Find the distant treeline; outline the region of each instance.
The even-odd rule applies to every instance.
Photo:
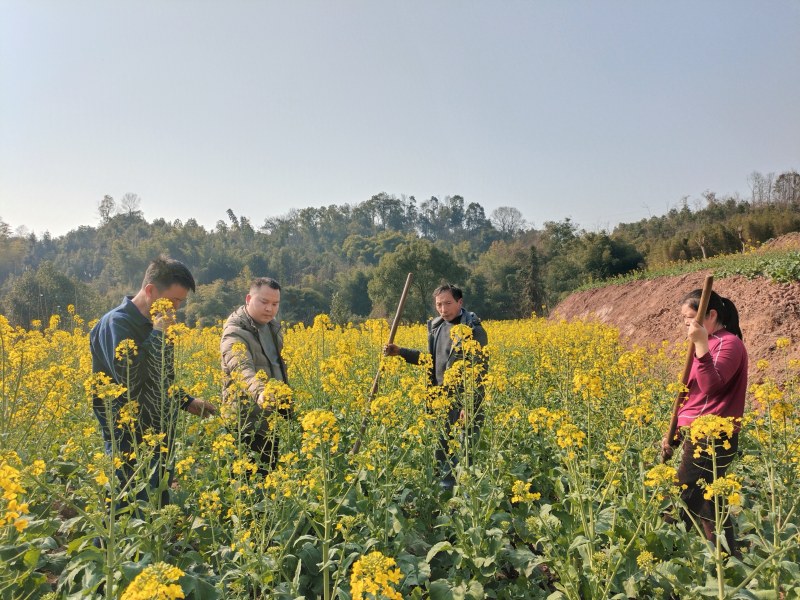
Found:
[[[417,202],[415,198],[380,193],[359,204],[293,210],[284,216],[267,219],[259,226],[229,210],[210,232],[191,218],[185,221],[145,220],[136,195],[127,193],[118,203],[108,195],[98,204],[99,226],[83,226],[58,238],[16,232],[0,219],[0,310],[13,324],[29,326],[32,320],[46,320],[52,313],[66,317],[69,304],[85,319],[95,318],[138,289],[145,268],[152,258],[164,254],[187,263],[199,283],[184,312],[189,325],[212,325],[242,303],[250,277],[268,275],[283,284],[281,320],[310,322],[317,313],[328,313],[336,323],[392,314],[407,273],[414,272],[415,280],[405,311],[406,321],[423,321],[432,311],[430,291],[443,280],[459,284],[465,289],[467,307],[487,319],[507,319],[545,313],[561,298],[584,283],[670,262],[742,251],[777,236],[800,229],[800,175],[792,170],[779,176],[751,174],[749,198],[723,197],[707,192],[690,206],[688,199],[664,215],[617,226],[612,232],[581,231],[570,219],[544,223],[542,229],[529,228],[516,208],[500,207],[487,217],[482,206],[456,195]]]

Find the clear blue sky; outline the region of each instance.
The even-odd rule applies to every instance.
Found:
[[[666,213],[686,196],[698,199],[703,191],[748,195],[747,175],[800,169],[800,7],[797,0],[742,1],[342,1],[296,2],[146,0],[141,2],[0,0],[0,217],[12,226],[59,235],[78,226],[98,224],[97,204],[106,193],[119,200],[126,191],[139,194],[145,218],[195,219],[210,229],[229,207],[258,225],[293,208],[360,202],[379,192],[427,198],[459,194],[491,211],[500,206],[515,206],[533,226],[567,217],[590,230]]]

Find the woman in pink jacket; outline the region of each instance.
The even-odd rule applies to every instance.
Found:
[[[702,290],[698,289],[688,294],[681,302],[681,313],[688,331],[687,336],[694,344],[694,359],[687,384],[688,393],[678,413],[678,427],[689,427],[698,416],[710,414],[734,418],[733,435],[729,438],[715,442],[716,475],[712,474],[713,469],[712,458],[705,452],[695,459],[695,444],[689,439],[685,440],[677,477],[681,485],[685,485],[681,497],[694,517],[699,518],[707,538],[714,543],[715,539],[714,499],[705,500],[703,488],[697,485],[698,478],[709,482],[723,476],[737,452],[739,431],[744,410],[748,371],[748,355],[742,340],[738,311],[730,300],[712,291],[703,325],[699,325],[696,320]],[[725,536],[732,553],[738,556],[732,524],[729,519],[725,524]],[[684,520],[691,528],[691,519],[684,513]]]

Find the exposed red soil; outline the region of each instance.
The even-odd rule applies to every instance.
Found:
[[[766,242],[758,249],[769,250],[800,250],[800,232],[792,232]]]
[[[692,289],[700,288],[710,271],[701,271],[689,274],[628,283],[575,293],[566,298],[553,311],[553,318],[595,320],[617,327],[623,338],[633,344],[646,346],[664,341],[686,344],[685,330],[680,315],[679,301]],[[740,276],[714,280],[714,291],[733,301],[739,311],[741,328],[750,359],[750,382],[757,382],[768,376],[780,380],[786,379],[784,359],[800,359],[800,282],[785,284],[774,283],[765,278],[748,279]],[[800,234],[793,234],[793,241],[780,238],[781,248],[792,247],[784,244],[792,242],[800,246]],[[779,350],[775,347],[778,338],[789,338],[790,347]],[[755,363],[764,358],[771,364],[767,370],[758,370]]]

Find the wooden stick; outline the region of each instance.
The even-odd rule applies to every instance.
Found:
[[[366,410],[360,428],[359,434],[349,454],[354,455],[359,451],[361,442],[366,430],[368,423],[369,411],[378,389],[381,372],[381,366],[379,363],[366,403]],[[397,330],[413,277],[413,273],[408,273],[407,277],[390,331],[387,344],[392,344]]]
[[[707,311],[713,284],[713,275],[708,275],[705,280],[695,320],[698,324],[702,326]],[[667,434],[667,439],[671,443],[676,439],[677,433],[678,413],[686,394],[685,392],[679,392],[674,402],[671,420]],[[685,363],[681,379],[684,386],[688,383],[692,365],[694,360],[695,346],[691,339],[688,344],[688,349]],[[665,456],[662,452],[662,462],[665,462],[671,456]]]

